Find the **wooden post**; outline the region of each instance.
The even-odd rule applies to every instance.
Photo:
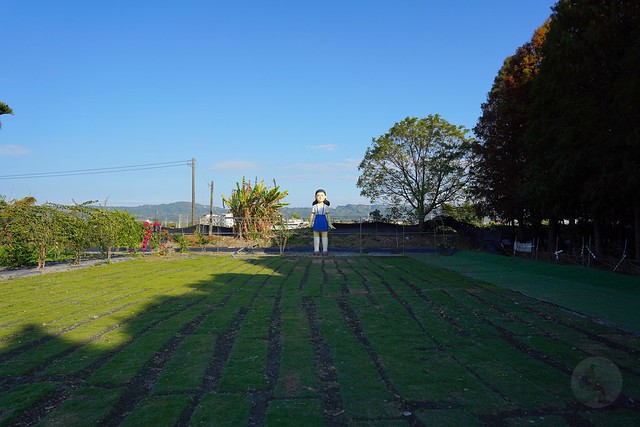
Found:
[[[192,157],[191,161],[192,171],[192,225],[196,226],[195,205],[195,175],[196,159]]]
[[[210,207],[209,228],[209,236],[213,235],[212,231],[213,227],[213,205],[214,187],[214,183],[212,180],[210,183]]]

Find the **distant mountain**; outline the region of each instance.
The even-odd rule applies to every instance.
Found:
[[[144,205],[133,207],[125,207],[121,206],[111,207],[109,209],[128,212],[136,218],[140,220],[157,220],[164,223],[187,224],[191,223],[191,202],[174,202],[174,203],[151,205]],[[343,206],[331,206],[331,214],[333,219],[337,221],[350,221],[365,218],[369,218],[369,214],[378,208],[383,214],[387,207],[382,205],[348,204]],[[281,209],[282,213],[289,219],[294,213],[303,218],[308,218],[311,211],[311,206],[307,207],[285,207]],[[198,218],[209,213],[209,206],[196,203],[195,208],[196,215]],[[214,214],[223,214],[227,210],[220,207],[214,207]]]
[[[191,202],[175,202],[167,204],[144,205],[133,207],[125,207],[121,206],[109,207],[113,210],[124,211],[128,212],[136,218],[140,220],[157,220],[166,223],[170,222],[175,223],[187,224],[191,223],[192,206]],[[195,203],[195,213],[198,218],[209,213],[209,206]],[[214,207],[214,213],[224,213],[226,210]]]
[[[349,204],[348,204],[343,206],[331,206],[331,216],[333,220],[340,221],[351,221],[369,218],[371,212],[377,209],[384,213],[386,210],[386,206],[382,205]],[[311,211],[311,206],[302,208],[298,207],[294,208],[287,207],[280,209],[286,217],[290,217],[294,213],[298,215],[302,218],[309,218]]]

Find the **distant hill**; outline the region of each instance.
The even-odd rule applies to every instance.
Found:
[[[133,207],[125,207],[121,206],[109,207],[113,210],[124,211],[128,212],[136,218],[140,220],[157,220],[165,223],[188,224],[191,222],[191,202],[174,202],[174,203],[151,205],[144,205]],[[383,214],[387,208],[383,205],[348,204],[343,206],[331,206],[331,215],[337,221],[351,221],[369,217],[370,212],[379,209]],[[307,207],[285,207],[281,209],[282,213],[289,219],[294,213],[303,218],[307,218],[310,214],[311,206]],[[198,218],[209,213],[209,206],[195,203],[195,209],[196,215]],[[227,210],[220,207],[214,207],[214,214],[223,214]]]
[[[348,204],[343,206],[331,206],[331,218],[337,221],[351,221],[369,218],[371,212],[377,209],[384,213],[386,210],[386,206],[382,205],[349,204]],[[298,207],[294,208],[286,207],[281,210],[286,217],[291,217],[292,214],[296,214],[303,218],[309,218],[311,211],[311,206],[307,207]]]
[[[191,220],[192,207],[191,202],[174,202],[174,203],[151,205],[144,205],[132,207],[116,206],[109,208],[113,210],[124,211],[128,212],[137,219],[142,220],[157,220],[165,223],[170,222],[174,223],[189,224]],[[209,213],[209,206],[195,203],[195,210],[197,218]],[[214,207],[214,213],[224,213],[226,210]]]

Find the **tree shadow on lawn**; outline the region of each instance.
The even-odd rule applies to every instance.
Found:
[[[145,269],[153,261],[159,283],[116,287],[111,295],[96,295],[94,304],[53,298],[49,325],[30,323],[4,341],[0,359],[0,425],[31,425],[41,421],[48,425],[182,425],[218,423],[229,425],[303,423],[310,425],[342,425],[354,423],[459,424],[503,424],[536,421],[573,424],[639,420],[639,340],[578,319],[542,303],[459,276],[417,265],[408,258],[204,257],[182,263],[162,259],[139,264]],[[603,354],[619,366],[626,383],[621,395],[599,407],[575,398],[569,385],[581,360]],[[587,372],[578,380],[606,382],[607,378]],[[62,325],[53,333],[50,326],[57,323]]]

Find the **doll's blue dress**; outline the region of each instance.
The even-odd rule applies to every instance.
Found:
[[[313,231],[329,231],[328,221],[326,215],[328,209],[325,204],[317,204],[313,206],[312,211],[315,214],[313,227]]]

